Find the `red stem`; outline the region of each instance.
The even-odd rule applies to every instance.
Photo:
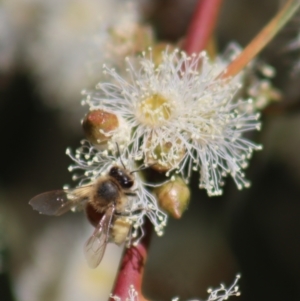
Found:
[[[183,47],[183,49],[187,54],[198,53],[205,49],[211,37],[215,27],[222,2],[222,0],[199,0],[197,5],[190,25],[188,29],[185,41]]]
[[[149,246],[152,233],[152,227],[151,223],[147,220],[144,227],[145,234],[137,246],[133,246],[125,249],[121,262],[118,274],[115,282],[113,291],[111,295],[120,297],[122,301],[128,299],[128,292],[131,285],[133,285],[138,294],[138,300],[142,301],[146,301],[142,294],[142,281],[144,272],[144,268],[147,257],[148,251]],[[111,297],[108,301],[114,301]]]

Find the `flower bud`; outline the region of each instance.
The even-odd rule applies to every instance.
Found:
[[[170,181],[154,189],[154,193],[156,194],[158,202],[161,208],[171,215],[173,217],[177,219],[181,218],[182,214],[186,210],[189,203],[190,197],[190,191],[187,185],[183,180],[183,179],[177,176],[174,181]]]
[[[114,114],[99,109],[95,110],[89,112],[85,117],[82,123],[83,129],[88,140],[92,143],[96,145],[101,145],[106,144],[112,135],[111,132],[115,130],[119,127],[119,122],[117,116]]]

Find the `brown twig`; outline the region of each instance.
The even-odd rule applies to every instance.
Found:
[[[192,20],[188,29],[186,38],[184,42],[183,49],[187,54],[198,53],[206,48],[211,38],[218,18],[218,14],[223,0],[199,0],[194,13]]]
[[[119,270],[114,286],[112,293],[113,296],[118,296],[122,300],[126,300],[130,286],[133,285],[138,294],[138,300],[143,301],[147,301],[142,294],[142,282],[144,271],[145,263],[147,258],[148,252],[148,248],[150,243],[152,232],[152,227],[151,223],[147,220],[144,226],[144,230],[145,234],[137,246],[133,246],[125,249],[121,262]],[[108,301],[113,301],[112,297]]]

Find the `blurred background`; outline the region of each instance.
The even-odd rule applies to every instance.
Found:
[[[86,57],[91,55],[97,65],[102,65],[104,57],[98,60],[94,47],[105,41],[105,37],[98,35],[89,49],[87,38],[95,34],[100,23],[97,12],[106,12],[110,17],[121,12],[105,10],[97,0],[25,0],[0,0],[0,123],[1,151],[0,184],[0,301],[20,301],[107,300],[112,286],[122,251],[120,247],[110,245],[100,266],[95,270],[90,270],[85,263],[83,245],[93,230],[83,214],[67,214],[58,218],[41,216],[28,205],[29,199],[42,192],[61,188],[65,184],[73,184],[67,168],[72,161],[64,154],[67,147],[76,148],[84,137],[80,122],[88,108],[80,105],[82,88],[92,88],[101,78],[98,68],[86,66]],[[170,220],[163,238],[153,237],[144,282],[144,293],[152,300],[165,301],[177,296],[182,300],[207,297],[207,287],[217,287],[222,282],[229,286],[238,272],[242,275],[239,285],[242,293],[238,300],[300,300],[300,101],[299,77],[293,70],[300,56],[297,51],[285,53],[285,46],[300,30],[299,22],[292,22],[264,51],[261,56],[267,63],[277,68],[277,74],[273,83],[284,94],[281,103],[273,104],[262,113],[263,129],[251,139],[264,145],[264,150],[255,154],[245,175],[253,183],[250,189],[238,191],[232,181],[227,179],[223,197],[208,198],[205,191],[197,190],[197,177],[192,180],[193,194],[189,209],[180,220]],[[216,32],[216,39],[219,49],[223,50],[229,42],[235,41],[244,47],[278,10],[280,1],[224,0]],[[140,0],[138,10],[129,17],[131,21],[148,21],[154,26],[156,35],[160,40],[175,42],[184,36],[197,0]]]

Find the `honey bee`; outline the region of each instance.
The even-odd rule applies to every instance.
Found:
[[[135,183],[133,175],[124,168],[116,165],[111,167],[107,175],[101,176],[93,183],[73,189],[63,190],[56,190],[43,193],[36,196],[30,200],[29,204],[41,214],[57,216],[61,215],[70,210],[76,210],[85,209],[88,218],[95,227],[94,232],[85,244],[85,254],[88,264],[92,268],[96,268],[100,263],[103,257],[107,243],[110,241],[120,244],[125,241],[131,228],[131,224],[126,217],[128,214],[128,201],[130,197],[137,197],[133,188]]]

